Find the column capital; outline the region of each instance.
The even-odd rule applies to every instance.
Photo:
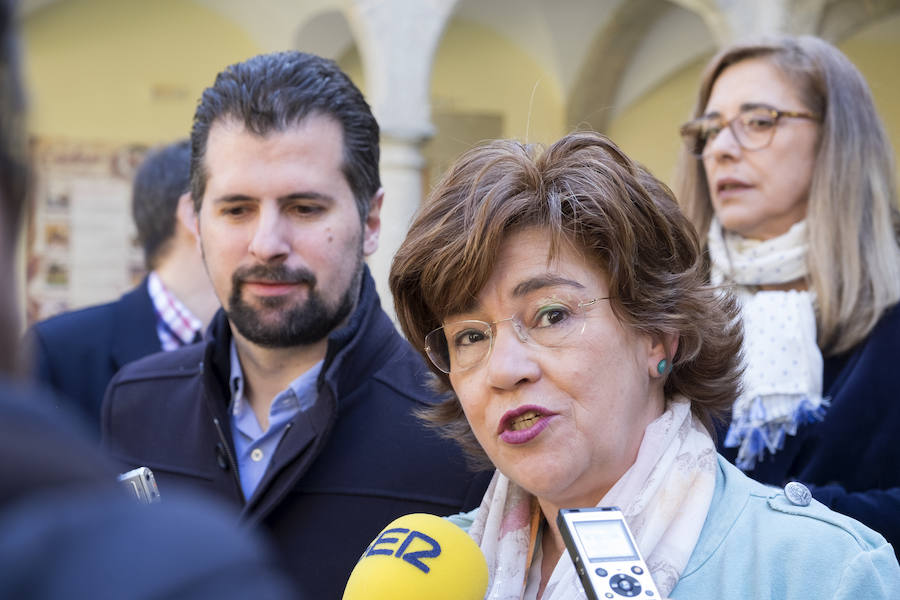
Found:
[[[350,0],[347,15],[360,49],[367,85],[367,95],[384,134],[389,137],[408,140],[429,138],[434,134],[430,119],[430,81],[433,58],[445,26],[458,0]]]
[[[755,0],[751,2],[737,2],[733,0],[673,0],[678,4],[700,16],[710,29],[719,46],[723,47],[744,39],[763,35],[786,34],[816,34],[827,0]]]

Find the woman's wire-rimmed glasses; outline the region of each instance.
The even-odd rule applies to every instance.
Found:
[[[451,323],[435,329],[425,336],[425,351],[432,363],[444,373],[456,373],[470,369],[478,365],[490,355],[499,324],[509,321],[522,343],[532,343],[542,347],[557,348],[565,345],[571,338],[580,336],[585,327],[585,312],[602,300],[608,301],[609,297],[598,297],[589,300],[573,302],[562,300],[542,301],[508,318],[490,322],[475,320],[464,320]]]
[[[736,116],[728,120],[719,115],[703,116],[683,124],[680,128],[680,134],[690,153],[698,158],[703,158],[708,143],[726,127],[730,129],[740,147],[748,151],[760,150],[769,146],[773,138],[777,126],[781,118],[795,118],[821,121],[820,116],[806,112],[780,110],[766,105],[749,105],[742,108]]]

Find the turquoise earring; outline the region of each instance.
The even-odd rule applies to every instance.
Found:
[[[661,359],[658,364],[657,366],[657,370],[660,375],[662,375],[665,371],[667,366],[667,362],[666,359]]]

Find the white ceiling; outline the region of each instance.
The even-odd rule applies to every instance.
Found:
[[[585,55],[598,33],[607,23],[623,0],[460,0],[454,17],[474,22],[499,33],[524,50],[548,73],[555,77],[561,90],[565,93],[571,90]]]

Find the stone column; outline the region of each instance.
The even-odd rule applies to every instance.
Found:
[[[430,77],[434,54],[447,20],[457,0],[350,0],[347,16],[358,45],[363,64],[368,99],[381,128],[381,161],[380,170],[385,197],[381,215],[382,228],[379,249],[368,261],[383,305],[389,315],[394,316],[393,304],[387,283],[391,260],[405,236],[410,222],[422,199],[424,159],[421,152],[422,144],[434,134],[430,118]]]
[[[423,170],[425,161],[421,152],[421,147],[425,140],[425,136],[402,138],[383,134],[381,141],[381,153],[380,172],[385,195],[381,216],[381,237],[378,251],[370,257],[368,263],[374,277],[383,306],[390,316],[394,317],[393,302],[388,285],[388,277],[392,259],[406,235],[413,216],[419,205],[424,193],[423,184]]]

